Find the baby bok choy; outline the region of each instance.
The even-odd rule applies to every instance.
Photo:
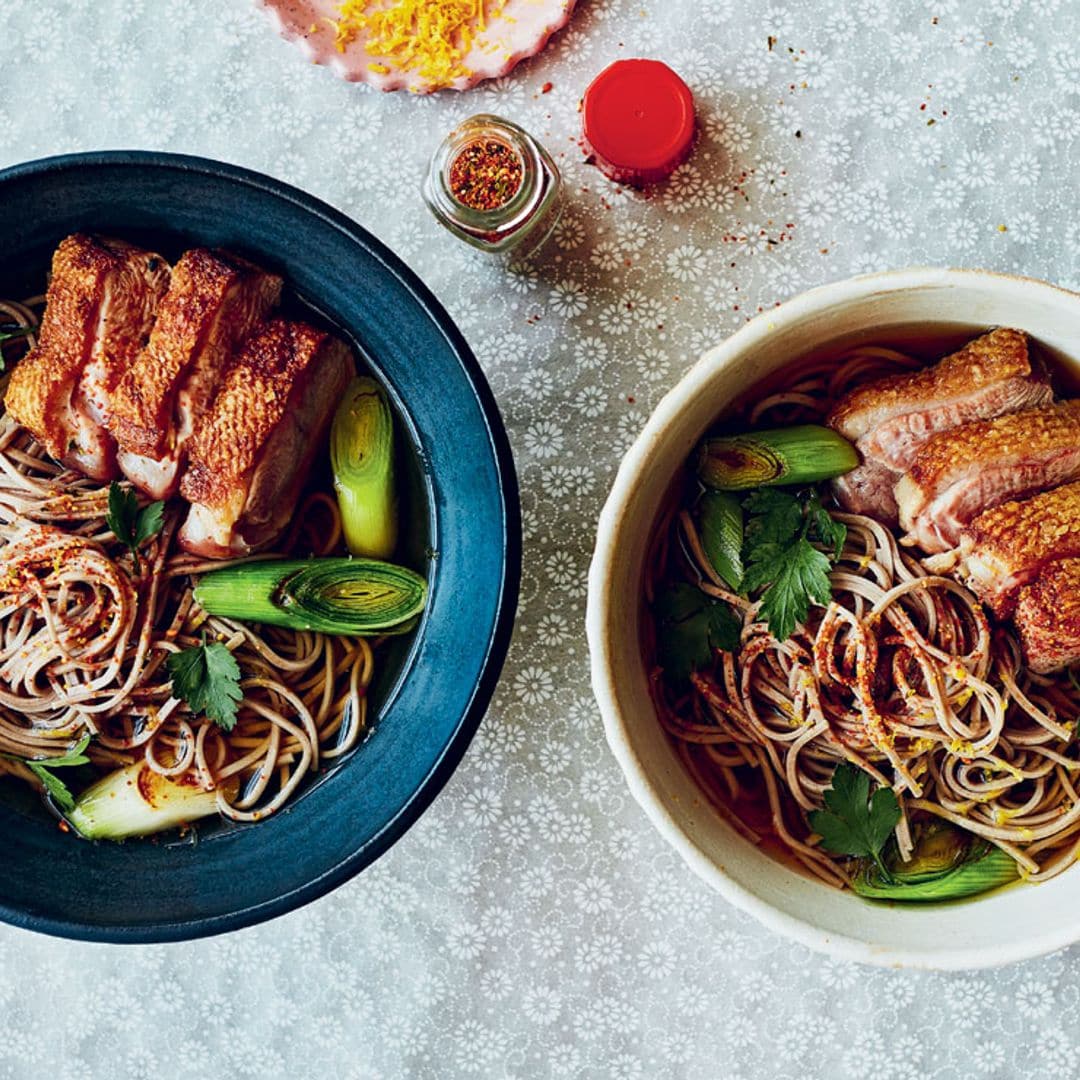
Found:
[[[351,554],[376,559],[388,559],[393,553],[397,539],[397,505],[394,475],[393,417],[383,391],[372,378],[353,378],[334,417],[330,438],[330,456],[346,544]]]
[[[358,558],[318,558],[314,559],[253,562],[217,570],[203,576],[194,590],[195,600],[212,615],[284,627],[342,635],[377,636],[409,630],[426,604],[427,586],[425,579],[409,569],[378,560]]]
[[[755,488],[760,486],[808,484],[842,475],[859,466],[859,456],[852,444],[830,429],[819,425],[801,425],[783,429],[705,439],[699,448],[697,470],[701,481],[709,488],[728,491]]]
[[[76,798],[74,806],[67,814],[67,820],[86,839],[120,840],[148,835],[183,826],[217,812],[219,790],[232,800],[238,790],[238,780],[234,777],[215,790],[206,790],[194,782],[179,782],[154,772],[144,761],[115,770],[87,788]]]
[[[972,834],[944,822],[931,822],[922,827],[911,859],[903,863],[895,854],[887,859],[887,879],[873,862],[865,862],[852,880],[852,888],[859,895],[867,898],[911,902],[929,902],[959,899],[980,894],[1015,880],[1018,875],[1017,864],[1006,852]]]

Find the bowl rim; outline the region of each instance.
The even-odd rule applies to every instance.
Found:
[[[481,670],[457,727],[411,796],[379,832],[357,850],[308,883],[270,899],[216,915],[122,927],[85,923],[0,904],[0,920],[21,928],[65,938],[95,942],[137,944],[184,941],[241,929],[288,913],[333,891],[378,859],[412,827],[443,788],[460,763],[489,706],[508,653],[519,597],[522,557],[522,535],[519,486],[509,439],[494,393],[466,339],[440,301],[405,262],[365,228],[324,201],[296,187],[246,167],[199,156],[158,151],[118,149],[63,154],[34,159],[0,169],[0,191],[10,182],[61,172],[76,172],[97,167],[166,170],[212,177],[283,200],[340,233],[380,263],[388,275],[394,276],[446,341],[459,364],[483,416],[501,503],[501,546],[500,579],[491,630],[484,645]]]
[[[952,971],[995,967],[1044,955],[1080,940],[1080,920],[1003,942],[992,951],[969,946],[921,951],[869,943],[854,937],[828,932],[808,921],[780,911],[735,880],[707,854],[665,806],[648,771],[634,747],[632,728],[621,711],[611,661],[617,630],[611,619],[612,596],[608,588],[621,551],[620,532],[635,525],[626,520],[626,505],[670,426],[707,382],[734,357],[749,352],[782,327],[789,327],[840,302],[866,302],[876,295],[960,285],[1034,294],[1056,293],[1072,301],[1080,300],[1080,293],[1037,279],[978,269],[912,267],[851,277],[812,288],[753,318],[703,354],[660,401],[623,458],[598,522],[596,541],[588,578],[586,623],[592,687],[602,718],[607,740],[632,795],[656,829],[700,878],[713,887],[722,897],[776,933],[833,958],[884,967]]]

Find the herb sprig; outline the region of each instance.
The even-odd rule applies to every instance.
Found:
[[[69,812],[75,807],[75,800],[65,783],[53,774],[51,770],[64,767],[75,767],[89,763],[89,758],[85,753],[91,737],[87,732],[72,751],[64,755],[45,759],[26,759],[12,755],[2,754],[5,759],[25,764],[40,782],[45,790],[63,812]]]
[[[236,724],[237,706],[243,695],[240,685],[241,672],[238,664],[230,651],[219,641],[207,645],[204,634],[201,644],[183,650],[168,657],[166,664],[173,681],[172,694],[185,701],[196,714],[206,715],[225,731],[231,731]]]
[[[135,492],[112,480],[109,490],[106,522],[117,538],[128,547],[132,554],[135,574],[140,574],[139,548],[149,539],[160,532],[163,524],[164,503],[159,501],[148,504],[140,510]]]
[[[824,792],[825,809],[811,811],[808,816],[811,828],[822,837],[821,847],[832,853],[872,859],[886,882],[893,880],[880,854],[902,815],[893,789],[879,786],[870,796],[870,775],[849,762],[843,762],[836,767],[830,788]]]
[[[682,583],[673,586],[657,598],[655,610],[659,623],[659,658],[666,674],[677,682],[685,682],[694,671],[706,666],[713,658],[715,650],[732,651],[738,648],[741,628],[740,620],[726,604],[713,600],[692,584]]]
[[[806,620],[811,604],[827,605],[831,598],[830,569],[841,553],[846,537],[846,526],[831,517],[814,489],[796,494],[765,487],[752,493],[745,501],[744,508],[749,516],[744,539],[743,557],[746,569],[742,584],[747,595],[764,588],[760,612],[776,640],[783,641],[790,637],[796,626]],[[814,547],[813,540],[827,547],[828,554]]]

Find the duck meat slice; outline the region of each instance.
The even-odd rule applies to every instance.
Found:
[[[1080,482],[1060,486],[1023,501],[1010,501],[980,514],[962,531],[958,576],[1001,618],[1007,617],[1013,609],[1018,590],[1032,581],[1048,563],[1065,558],[1080,557]]]
[[[134,362],[149,336],[156,312],[169,284],[169,264],[160,255],[111,238],[74,234],[61,241],[53,256],[45,309],[36,347],[18,363],[11,377],[4,401],[7,412],[33,434],[53,458],[100,481],[116,476],[116,446],[105,425],[104,407],[109,395]]]
[[[920,446],[933,435],[977,420],[993,418],[1051,402],[1053,394],[1043,367],[1031,359],[1026,333],[1002,327],[983,335],[929,368],[891,376],[858,387],[838,402],[829,417],[828,424],[858,446],[863,455],[901,472],[907,469]]]
[[[829,425],[855,443],[864,461],[858,469],[833,483],[839,503],[851,512],[868,514],[895,527],[899,514],[892,489],[920,447],[931,436],[974,420],[987,419],[1051,402],[1052,392],[1044,367],[1030,356],[1026,333],[1004,327],[987,333],[934,365],[923,370],[886,377],[856,388],[837,403],[828,419]]]
[[[134,484],[156,500],[171,497],[179,486],[186,446],[222,380],[229,361],[237,346],[263,321],[280,299],[282,279],[227,252],[196,249],[185,252],[174,268],[170,288],[162,302],[149,341],[110,398],[107,412],[108,424],[119,445],[119,467]]]
[[[885,524],[895,527],[898,521],[898,509],[894,493],[895,486],[902,474],[881,463],[865,458],[858,467],[832,481],[833,489],[840,504],[851,513],[867,515]]]
[[[1021,590],[1015,617],[1028,665],[1035,673],[1048,674],[1080,663],[1080,558],[1071,558],[1054,562],[1044,568],[1035,582]]]
[[[895,487],[901,526],[906,532],[905,543],[914,544],[933,554],[957,546],[962,528],[982,512],[1008,501],[1080,479],[1080,398],[971,424],[932,437],[917,453],[908,471]]]
[[[304,323],[273,319],[248,339],[228,373],[210,411],[197,427],[189,448],[189,464],[181,484],[181,494],[193,504],[179,536],[180,544],[191,552],[215,559],[247,554],[271,543],[288,523],[316,453],[325,448],[329,423],[356,367],[345,343]]]

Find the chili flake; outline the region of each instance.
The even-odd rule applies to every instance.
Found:
[[[495,139],[482,139],[470,143],[459,151],[449,167],[449,186],[452,196],[463,205],[476,211],[491,211],[501,208],[511,201],[521,188],[523,179],[523,167],[519,155],[507,144]]]

